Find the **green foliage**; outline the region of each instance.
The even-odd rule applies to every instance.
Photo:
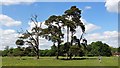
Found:
[[[69,50],[70,46],[70,42],[66,42],[65,44],[64,42],[64,48],[67,52]]]
[[[112,52],[113,53],[118,52],[118,48],[116,48],[110,47]]]
[[[13,56],[13,48],[10,48],[7,54],[9,56]]]
[[[56,56],[57,48],[54,44],[53,47],[52,45],[50,50],[47,49],[45,50],[40,50],[40,56]]]
[[[118,49],[118,52],[120,52],[120,46]]]
[[[7,56],[9,51],[8,50],[4,50],[3,52],[2,50],[2,56]]]
[[[13,49],[13,55],[16,56],[24,56],[24,49],[20,47]]]
[[[98,42],[93,42],[87,47],[89,52],[89,54],[91,54],[95,56],[100,56],[98,55],[105,56],[111,56],[112,55],[111,50],[111,49],[107,44],[100,42],[102,41],[96,41]]]
[[[17,40],[16,41],[16,45],[24,45],[24,41],[19,39]]]
[[[70,46],[69,52],[73,54],[71,55],[79,55],[80,51],[80,48],[78,46],[74,45],[72,46]]]
[[[57,51],[57,48],[54,44],[52,47],[51,45],[50,53],[51,51],[51,56],[55,56]],[[61,50],[61,49],[60,48],[60,50]]]
[[[68,56],[71,51],[72,55],[83,56],[86,54],[88,56],[96,56],[100,55],[105,56],[111,56],[112,54],[110,53],[113,53],[117,51],[118,50],[115,50],[119,48],[114,48],[110,47],[106,44],[101,42],[102,41],[96,41],[98,42],[93,42],[85,47],[87,47],[87,50],[85,50],[83,45],[79,45],[82,47],[80,47],[77,45],[70,46],[70,43],[61,44],[60,47],[59,55],[62,56],[67,56],[64,54],[68,54]],[[7,48],[3,51],[2,52],[2,56],[35,56],[35,55],[34,51],[32,47],[28,47],[24,48],[25,47],[20,48],[22,47],[15,48],[11,48],[7,47],[9,48],[5,47]],[[42,56],[56,56],[57,48],[57,46],[53,45],[52,44],[51,49],[47,50],[49,49],[43,50],[39,50],[39,55]]]
[[[83,33],[85,31],[85,27],[81,21],[80,19],[81,17],[81,10],[75,6],[71,6],[71,8],[65,11],[63,16],[69,20],[69,22],[65,22],[70,24],[66,24],[69,28],[70,26],[70,31],[74,31],[78,25],[79,26],[80,26],[82,30]],[[72,18],[71,19],[71,20],[68,19]]]
[[[61,30],[62,30],[62,25],[59,24],[62,24],[61,20],[62,22],[61,17],[62,16],[57,16],[53,15],[49,17],[48,20],[45,21],[45,25],[46,25],[49,27],[42,30],[43,37],[45,37],[47,39],[52,41],[53,42],[60,42],[61,44],[61,39],[62,39],[64,34],[63,34]]]

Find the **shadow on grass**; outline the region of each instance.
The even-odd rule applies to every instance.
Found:
[[[28,60],[24,58],[18,58],[20,59],[16,59],[19,60]]]
[[[74,58],[70,59],[64,58],[59,59],[62,60],[94,60],[98,58]]]

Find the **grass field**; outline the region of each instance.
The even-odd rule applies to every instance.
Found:
[[[102,61],[103,62],[99,63],[98,57],[86,57],[76,60],[56,60],[55,57],[40,57],[40,59],[38,60],[34,59],[34,57],[22,57],[22,60],[19,59],[19,57],[2,57],[2,66],[118,66],[118,57],[102,57]],[[59,57],[62,58],[64,57]],[[85,59],[86,58],[88,59]]]

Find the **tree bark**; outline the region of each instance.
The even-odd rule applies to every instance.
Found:
[[[59,52],[60,42],[58,40],[58,45],[57,52],[56,59],[59,59]]]
[[[37,55],[37,59],[39,59],[39,50],[38,48]]]
[[[69,41],[69,27],[67,25],[67,44]],[[69,53],[67,53],[67,58],[68,60]]]
[[[36,48],[37,50],[36,49],[37,53],[37,59],[39,59],[39,37],[37,32],[36,40],[37,44]]]
[[[71,32],[71,47],[73,43],[73,32]],[[70,61],[72,58],[72,53],[70,51]]]
[[[67,25],[67,42],[69,42],[69,27]]]

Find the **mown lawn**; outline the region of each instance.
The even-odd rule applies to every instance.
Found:
[[[56,60],[55,57],[40,57],[40,59],[38,60],[34,59],[34,57],[22,57],[22,60],[19,59],[19,57],[2,57],[2,66],[118,66],[118,57],[102,57],[102,63],[99,63],[98,57],[86,57],[82,58],[82,56],[80,59],[74,60]],[[61,58],[63,58],[62,56]],[[88,59],[85,59],[86,58]]]

